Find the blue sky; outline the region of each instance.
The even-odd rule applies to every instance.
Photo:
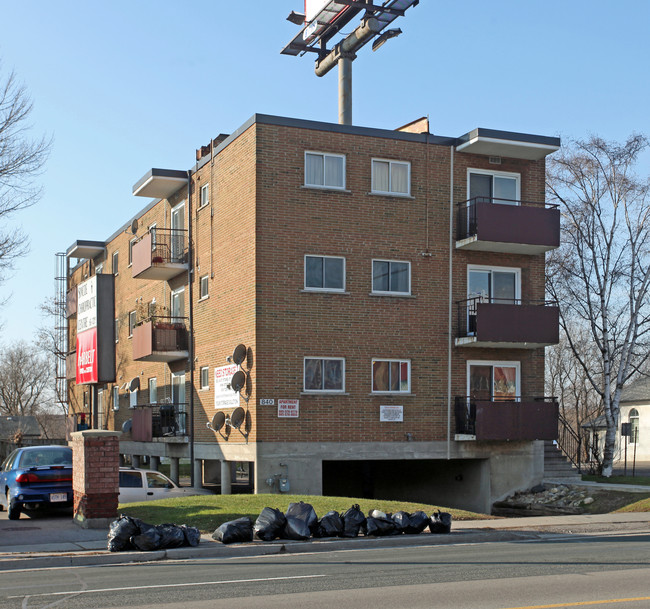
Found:
[[[303,0],[198,0],[191,2],[136,0],[99,3],[63,0],[57,2],[0,0],[2,76],[13,69],[34,100],[33,133],[54,136],[52,153],[41,181],[45,193],[40,203],[16,218],[31,238],[31,251],[0,291],[12,299],[0,313],[4,323],[0,343],[31,338],[41,321],[37,306],[54,292],[55,252],[64,251],[77,239],[104,240],[148,202],[131,195],[132,185],[152,167],[186,169],[194,164],[194,150],[221,133],[231,133],[256,112],[331,122],[337,122],[337,70],[322,78],[315,77],[313,56],[288,57],[279,52],[299,28],[284,19],[291,10],[303,11]],[[353,68],[353,124],[391,129],[428,114],[433,134],[459,136],[477,126],[578,139],[593,133],[619,141],[636,131],[650,135],[650,95],[647,68],[650,57],[650,3],[646,0],[553,0],[539,1],[423,0],[394,24],[404,32],[373,54],[369,45],[360,52]]]

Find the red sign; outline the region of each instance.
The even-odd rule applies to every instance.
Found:
[[[98,383],[97,351],[97,328],[95,327],[81,333],[77,335],[77,345],[76,384]]]

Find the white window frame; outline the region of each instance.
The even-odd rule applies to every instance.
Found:
[[[128,266],[127,268],[132,266],[133,260],[133,246],[138,239],[134,238],[129,241],[128,256]]]
[[[153,252],[156,248],[156,235],[157,223],[152,223],[148,228],[148,232],[150,233],[151,237],[151,246]]]
[[[378,258],[376,259],[372,259],[371,264],[371,294],[393,296],[408,296],[412,294],[411,262],[406,260],[399,260]],[[374,289],[374,266],[375,262],[400,263],[408,265],[408,292],[403,292],[391,290],[385,291]],[[390,277],[390,270],[389,275]]]
[[[116,276],[119,274],[119,250],[112,253],[112,273]]]
[[[149,377],[148,381],[149,403],[154,404],[158,403],[157,394],[157,377]],[[154,399],[152,399],[152,393],[154,393]],[[153,387],[153,392],[151,391]]]
[[[137,402],[138,390],[136,389],[132,391],[129,391],[129,409],[133,409],[137,407]]]
[[[346,156],[342,154],[313,151],[309,150],[304,152],[304,187],[313,188],[337,190],[345,190],[346,186]],[[327,157],[342,159],[342,175],[343,181],[342,185],[325,185],[325,173],[324,164]],[[320,156],[323,160],[323,184],[312,184],[307,181],[307,155]]]
[[[169,308],[172,323],[185,323],[185,286],[175,289],[170,292],[170,310]],[[180,302],[182,302],[183,314],[182,316],[178,316],[174,315],[174,307],[173,305],[175,298],[180,295]]]
[[[199,278],[199,282],[200,296],[199,300],[203,300],[209,298],[209,275],[206,274]],[[205,284],[205,294],[203,288]]]
[[[382,394],[403,395],[411,393],[411,359],[388,358],[374,357],[371,362],[371,393],[376,394]],[[400,364],[405,363],[408,365],[408,388],[405,390],[399,390],[395,391],[391,390],[379,391],[374,390],[374,364],[377,362],[385,362],[392,363],[396,362]]]
[[[340,394],[345,393],[345,372],[346,374],[345,358],[341,357],[321,356],[305,356],[303,359],[303,392],[309,394]],[[306,389],[306,380],[305,376],[306,372],[306,361],[309,360],[319,360],[324,361],[331,360],[340,361],[342,364],[341,368],[342,370],[341,377],[342,385],[341,389]]]
[[[380,158],[372,158],[371,163],[371,192],[374,194],[378,194],[394,196],[411,197],[411,163],[407,161],[402,161]],[[407,192],[394,191],[392,188],[392,165],[405,165],[407,168]],[[383,191],[375,188],[375,162],[384,163],[388,163],[389,167],[388,175],[389,177],[389,190]]]
[[[210,186],[209,181],[200,187],[199,209],[209,205],[210,201]]]
[[[335,292],[340,293],[345,292],[346,286],[346,257],[315,254],[305,254],[303,267],[304,281],[304,291],[329,292]],[[307,286],[307,258],[317,258],[341,260],[343,265],[342,274],[343,280],[343,284],[341,288],[317,287]]]
[[[115,385],[112,390],[113,396],[113,410],[118,412],[119,408],[119,386]]]
[[[515,274],[515,300],[521,300],[521,267],[505,267],[489,265],[475,265],[467,265],[466,283],[467,289],[467,297],[470,298],[470,271],[497,272],[511,272]],[[485,302],[492,302],[494,296],[490,295],[490,298]]]
[[[514,178],[516,181],[516,194],[515,199],[518,203],[509,203],[515,205],[520,205],[521,197],[521,173],[489,170],[473,168],[467,168],[467,188],[466,192],[468,201],[470,198],[470,174],[477,174],[488,175],[494,177],[499,177]]]
[[[129,333],[128,335],[130,339],[133,335],[133,333],[137,320],[137,312],[134,310],[129,312],[128,316],[129,326]]]
[[[115,344],[119,342],[119,318],[115,317],[114,321]]]
[[[209,390],[209,369],[208,365],[200,368],[200,390]],[[205,380],[204,378],[204,372],[205,373]],[[204,385],[204,379],[206,382]]]
[[[104,264],[103,262],[101,263],[96,265],[95,270],[95,275],[98,275],[103,274],[103,270]]]
[[[466,363],[466,395],[471,398],[470,371],[471,366],[475,366],[510,367],[516,367],[516,397],[515,401],[519,402],[521,399],[521,362],[519,361],[482,360],[468,360]],[[491,401],[494,401],[494,392],[491,396]]]

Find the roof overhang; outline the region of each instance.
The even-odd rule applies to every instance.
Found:
[[[104,242],[99,241],[77,240],[67,249],[66,254],[67,258],[88,259],[92,259],[106,252],[106,247]]]
[[[561,144],[560,138],[516,133],[478,128],[459,138],[461,143],[456,147],[457,151],[475,154],[532,160],[539,160],[558,150]]]
[[[153,168],[142,177],[133,187],[133,195],[151,198],[157,198],[166,199],[183,187],[187,185],[188,177],[187,171],[162,169]]]

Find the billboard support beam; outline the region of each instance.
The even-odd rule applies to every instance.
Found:
[[[343,55],[339,59],[338,63],[339,75],[339,124],[352,125],[352,62],[355,56]]]

